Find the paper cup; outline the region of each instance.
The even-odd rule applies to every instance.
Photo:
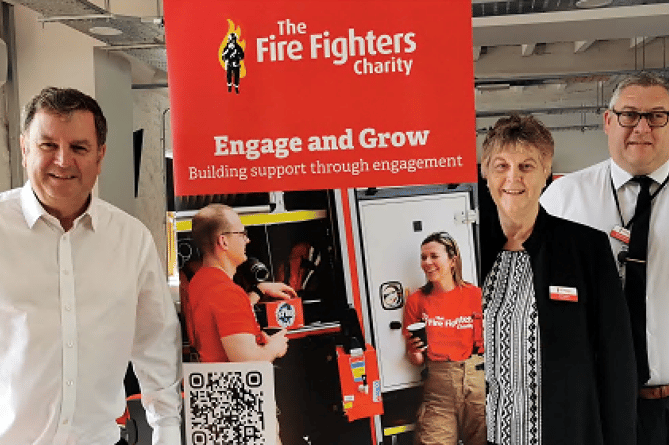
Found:
[[[417,337],[421,339],[423,346],[427,346],[427,341],[426,326],[425,322],[417,322],[408,326],[407,329],[412,337]]]

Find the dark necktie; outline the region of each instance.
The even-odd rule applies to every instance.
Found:
[[[638,378],[641,384],[645,383],[650,378],[648,361],[646,335],[646,264],[648,248],[648,238],[651,208],[650,186],[654,181],[646,176],[635,176],[631,180],[640,184],[641,188],[637,200],[631,232],[628,253],[626,260],[625,283],[625,293],[628,303],[631,319],[633,338],[636,354]]]

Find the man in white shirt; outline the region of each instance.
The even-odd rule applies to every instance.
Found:
[[[20,140],[28,181],[23,187],[0,194],[0,407],[0,444],[67,445],[111,445],[119,441],[119,428],[115,422],[125,408],[123,378],[130,359],[140,383],[147,419],[153,428],[153,444],[180,445],[180,336],[176,314],[166,283],[166,278],[150,233],[138,220],[93,196],[91,191],[100,172],[105,150],[107,126],[102,111],[94,99],[74,89],[45,88],[25,106]]]
[[[604,128],[607,135],[610,159],[557,180],[542,194],[541,203],[549,213],[592,226],[608,233],[614,257],[618,260],[622,279],[630,261],[640,262],[627,254],[630,232],[634,235],[635,221],[641,221],[635,214],[637,199],[642,187],[638,177],[647,176],[651,178],[649,191],[651,200],[647,258],[645,308],[641,305],[639,311],[640,323],[636,322],[638,336],[637,352],[640,385],[638,404],[638,443],[642,445],[669,444],[669,325],[666,321],[669,313],[669,237],[666,232],[669,225],[669,191],[666,183],[669,175],[669,84],[666,79],[646,72],[623,79],[614,92],[608,109],[604,115]],[[636,321],[632,318],[633,331]]]

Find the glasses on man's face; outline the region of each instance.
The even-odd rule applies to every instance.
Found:
[[[645,118],[649,127],[662,127],[666,126],[669,120],[669,111],[660,110],[643,113],[635,111],[618,111],[611,109],[612,112],[617,115],[618,122],[620,126],[629,128],[634,127],[640,122],[641,118]]]
[[[245,239],[249,239],[247,229],[245,229],[241,231],[230,231],[222,232],[221,235],[233,234],[242,235]]]

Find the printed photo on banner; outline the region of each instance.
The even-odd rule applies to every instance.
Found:
[[[190,351],[185,361],[210,361],[209,340],[220,346],[220,338],[241,315],[230,290],[204,294],[200,285],[189,286],[203,271],[202,255],[193,239],[193,219],[202,210],[224,205],[234,209],[241,225],[230,229],[232,242],[246,238],[233,281],[248,294],[253,306],[254,323],[262,332],[259,337],[277,335],[277,331],[285,330],[287,353],[273,360],[281,442],[299,444],[302,437],[309,437],[312,443],[330,443],[332,437],[350,437],[353,443],[368,443],[371,439],[370,419],[378,415],[381,422],[397,422],[398,415],[405,421],[403,428],[388,431],[388,435],[412,436],[421,399],[421,367],[410,363],[405,352],[405,312],[410,296],[420,291],[426,281],[429,259],[422,259],[422,243],[434,233],[446,234],[457,244],[461,277],[473,285],[478,284],[476,259],[478,242],[474,206],[476,186],[468,183],[378,188],[308,190],[177,197],[177,255],[182,282],[181,303]],[[447,330],[465,334],[470,354],[475,340],[474,317],[480,310],[480,294],[476,294],[479,310],[467,303],[455,313],[417,314],[431,324],[430,330]],[[256,301],[254,294],[267,283],[281,283],[296,292],[284,298],[262,293]],[[206,328],[212,319],[221,328]],[[247,299],[245,312],[252,313]]]

